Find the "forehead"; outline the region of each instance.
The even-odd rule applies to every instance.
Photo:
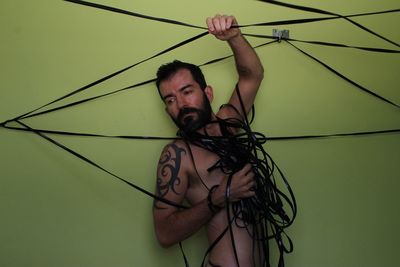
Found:
[[[181,88],[190,84],[197,84],[194,79],[190,71],[186,69],[179,69],[178,71],[171,75],[168,79],[164,80],[160,83],[160,91],[162,95],[164,95],[168,92],[169,92],[181,89]]]

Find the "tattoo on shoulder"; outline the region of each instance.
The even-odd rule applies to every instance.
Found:
[[[172,143],[165,149],[160,158],[158,165],[158,174],[156,188],[156,192],[158,197],[163,197],[171,191],[179,196],[180,193],[176,191],[176,186],[180,185],[182,179],[179,177],[179,173],[181,166],[182,154],[186,154],[186,150],[178,146],[174,143]],[[155,201],[154,205],[157,209],[156,202],[159,201]]]

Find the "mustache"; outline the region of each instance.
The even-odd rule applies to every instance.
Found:
[[[199,110],[196,108],[188,107],[184,107],[186,108],[182,108],[179,112],[177,117],[178,121],[182,121],[183,117],[189,114],[194,112],[195,113],[199,113]]]

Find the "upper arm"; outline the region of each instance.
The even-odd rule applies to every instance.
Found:
[[[183,164],[187,151],[185,147],[175,142],[166,146],[161,154],[158,164],[157,170],[156,191],[156,195],[171,202],[179,204],[183,202],[188,185],[188,177]],[[155,225],[157,233],[159,233],[158,229],[162,228],[167,218],[179,209],[175,206],[168,204],[156,199],[154,202],[153,211]]]
[[[238,83],[233,91],[229,101],[229,104],[233,105],[239,111],[242,116],[246,116],[250,111],[252,106],[254,103],[256,95],[260,86],[261,80],[254,79],[254,80],[239,79]],[[242,106],[241,102],[243,103],[243,107]],[[244,107],[244,112],[243,114],[243,109]],[[237,94],[239,93],[240,95]]]
[[[239,77],[237,83],[240,93],[240,97],[243,103],[244,109],[244,113],[240,101],[240,100],[236,90],[234,90],[229,101],[229,103],[239,110],[242,116],[247,115],[251,109],[255,99],[257,92],[264,77],[264,69],[260,59],[255,51],[243,36],[241,34],[236,37],[229,40],[228,42],[234,54],[236,69]]]
[[[258,81],[239,81],[233,90],[232,94],[227,105],[218,111],[217,116],[223,119],[234,118],[241,120],[244,120],[244,118],[250,111],[255,100],[256,95],[260,86],[261,79]]]

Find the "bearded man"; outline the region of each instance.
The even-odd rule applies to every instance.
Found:
[[[186,138],[197,134],[205,136],[223,136],[227,134],[234,134],[238,131],[234,128],[223,129],[218,122],[225,119],[242,120],[251,109],[257,92],[263,78],[263,68],[259,58],[240,31],[234,16],[218,15],[207,19],[208,31],[218,39],[227,42],[233,53],[238,74],[237,89],[233,91],[228,103],[223,106],[217,113],[213,112],[210,103],[213,99],[213,88],[207,84],[200,69],[193,64],[176,61],[161,66],[157,73],[157,87],[164,103],[166,111],[178,127],[182,138],[166,145],[161,154],[157,170],[156,194],[167,201],[180,204],[185,200],[190,204],[190,208],[182,209],[159,200],[155,201],[153,211],[155,230],[159,243],[164,247],[169,247],[189,237],[205,225],[209,244],[214,246],[209,254],[207,266],[216,266],[231,267],[236,266],[247,267],[260,265],[262,255],[255,256],[254,251],[260,251],[247,229],[233,224],[231,229],[232,235],[223,233],[229,224],[227,213],[230,208],[230,204],[254,196],[254,174],[252,166],[248,163],[229,177],[222,169],[213,167],[221,158],[211,151],[197,145]]]

